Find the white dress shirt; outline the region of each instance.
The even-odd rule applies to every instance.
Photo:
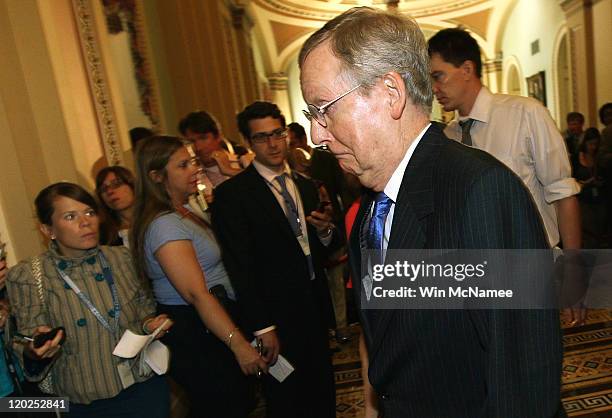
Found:
[[[407,150],[403,158],[393,173],[385,187],[384,192],[393,202],[385,221],[382,248],[383,246],[383,251],[387,249],[392,225],[395,206],[406,168],[415,150],[425,133],[432,124],[428,124],[419,134]]]
[[[486,87],[482,87],[469,115],[459,120],[474,119],[471,131],[472,145],[489,153],[502,162],[519,176],[531,193],[543,220],[550,246],[555,246],[560,239],[554,202],[579,193],[580,187],[571,174],[571,168],[565,144],[547,109],[534,99],[518,96],[498,94],[492,94]],[[445,129],[445,133],[449,138],[461,141],[461,128],[456,117]]]
[[[310,255],[309,239],[307,229],[306,216],[299,191],[293,180],[290,167],[285,162],[285,169],[281,172],[276,172],[258,162],[253,160],[254,167],[267,183],[285,214],[287,216],[289,210],[281,193],[281,186],[275,178],[282,174],[286,174],[286,184],[289,194],[296,204],[299,216],[299,222],[302,229],[302,236],[297,238],[306,256]],[[328,246],[331,242],[332,238],[332,233],[324,236],[318,236],[319,240],[324,246]]]
[[[281,187],[276,178],[280,175],[285,174],[286,184],[289,194],[295,203],[298,211],[299,219],[299,224],[303,233],[300,237],[296,237],[300,243],[306,256],[310,255],[308,236],[306,228],[307,226],[306,219],[300,194],[291,176],[291,170],[286,163],[283,172],[276,172],[267,167],[255,160],[254,159],[253,164],[258,173],[262,176],[273,193],[279,204],[286,216],[293,216],[290,212],[281,193]]]

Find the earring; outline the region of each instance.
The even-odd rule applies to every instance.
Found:
[[[55,240],[56,239],[55,235],[51,234],[50,238],[51,240]]]

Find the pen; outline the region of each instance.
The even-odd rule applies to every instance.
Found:
[[[257,341],[257,350],[260,356],[264,355],[263,354],[263,345],[262,340],[258,338]],[[262,370],[258,368],[257,375],[257,376],[259,379],[262,375]]]
[[[30,342],[34,341],[34,338],[29,336],[24,335],[19,333],[14,333],[14,337],[25,340],[26,341]]]

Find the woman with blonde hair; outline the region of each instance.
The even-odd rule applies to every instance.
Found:
[[[245,418],[252,407],[249,385],[245,375],[267,370],[267,364],[241,333],[230,314],[234,304],[234,292],[222,261],[219,246],[209,225],[186,208],[188,197],[196,191],[199,164],[192,158],[180,139],[173,137],[156,136],[143,140],[137,150],[137,178],[135,215],[130,240],[132,250],[140,276],[149,280],[158,303],[158,309],[174,318],[177,324],[163,340],[172,350],[170,375],[186,390],[191,402],[191,417]]]

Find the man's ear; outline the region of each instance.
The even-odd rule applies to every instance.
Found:
[[[398,119],[402,116],[406,103],[406,88],[403,79],[399,73],[393,71],[387,73],[382,76],[385,92],[387,96],[390,110],[390,114],[393,119]]]
[[[154,182],[157,183],[162,183],[163,181],[163,177],[161,173],[160,174],[158,170],[150,170],[148,174],[150,179]]]
[[[475,63],[471,60],[467,60],[462,63],[460,67],[466,79],[469,79],[473,77],[476,77],[476,68]]]

